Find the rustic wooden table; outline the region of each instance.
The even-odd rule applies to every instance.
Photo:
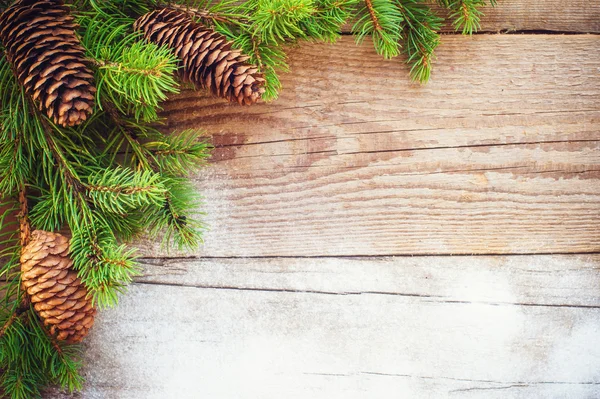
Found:
[[[444,34],[432,80],[426,87],[410,83],[402,60],[383,61],[368,44],[356,47],[349,36],[335,45],[311,44],[291,51],[292,73],[283,77],[284,91],[278,101],[249,108],[230,106],[190,91],[180,94],[164,106],[170,128],[205,127],[216,147],[212,165],[196,179],[199,192],[204,193],[209,230],[204,247],[196,254],[166,254],[151,244],[145,245],[144,271],[116,309],[102,312],[86,347],[86,388],[74,397],[139,399],[190,398],[231,399],[521,398],[600,398],[600,49],[600,1],[502,0],[496,10],[487,10],[483,33],[468,37]]]

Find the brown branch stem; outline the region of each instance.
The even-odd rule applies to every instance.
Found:
[[[19,198],[20,210],[18,215],[20,227],[20,241],[21,247],[25,247],[29,243],[31,232],[31,228],[29,223],[28,212],[28,203],[26,189],[23,184],[19,192]]]
[[[10,327],[19,316],[16,311],[11,316],[6,322],[0,331],[0,338],[2,338],[6,333]]]
[[[378,31],[381,31],[382,29],[381,25],[380,25],[372,3],[372,0],[365,0],[365,4],[367,8],[370,15],[372,21],[374,25],[374,29]]]

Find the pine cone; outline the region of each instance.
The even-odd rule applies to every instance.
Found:
[[[249,105],[255,103],[265,91],[264,86],[265,80],[256,67],[247,63],[250,57],[243,55],[241,51],[231,48],[231,43],[221,34],[194,21],[188,13],[178,10],[166,8],[150,12],[140,17],[134,24],[134,29],[144,32],[145,39],[158,45],[164,45],[174,50],[175,54],[180,60],[180,77],[185,81],[193,83],[197,87],[208,88],[214,95],[225,98],[231,102],[237,102],[241,105]]]
[[[18,0],[0,16],[0,39],[5,48],[8,61],[12,64],[20,82],[42,111],[59,126],[74,126],[84,122],[92,112],[96,89],[93,82],[94,77],[85,60],[85,51],[75,34],[76,23],[62,0],[37,1],[33,0]]]
[[[37,230],[31,233],[31,239],[28,245],[24,247],[21,256],[22,283],[30,297],[36,311],[48,328],[50,333],[58,339],[73,343],[80,342],[87,334],[93,324],[96,311],[87,297],[87,290],[81,282],[72,268],[73,261],[69,258],[69,240],[63,235]]]

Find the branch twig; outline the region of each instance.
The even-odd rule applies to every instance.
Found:
[[[14,312],[11,316],[6,322],[0,331],[0,338],[2,338],[10,327],[19,316],[18,316],[17,312]]]
[[[21,247],[25,247],[29,243],[31,232],[31,228],[29,223],[28,214],[28,206],[26,190],[24,184],[19,192],[19,196],[20,210],[18,215],[20,226],[20,237]]]

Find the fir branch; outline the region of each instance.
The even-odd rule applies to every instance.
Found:
[[[30,239],[31,232],[31,228],[29,223],[28,214],[29,214],[27,196],[25,186],[23,185],[19,193],[19,198],[20,210],[18,215],[20,230],[20,244],[22,248],[27,245]]]
[[[3,281],[2,288],[4,294],[1,310],[3,306],[7,309],[12,308],[14,313],[21,302],[22,295],[20,289],[20,253],[21,247],[20,243],[21,229],[21,225],[17,216],[20,211],[20,207],[17,201],[9,199],[3,203],[0,203],[0,208],[4,208],[4,212],[0,216],[0,247],[3,247],[0,251],[0,281]]]
[[[403,17],[403,28],[406,41],[405,51],[408,57],[407,61],[411,66],[411,78],[424,84],[428,81],[430,76],[434,51],[439,44],[440,40],[439,32],[443,19],[439,17],[421,0],[397,0],[397,5]]]
[[[312,16],[317,11],[312,0],[251,0],[247,2],[250,5],[256,1],[256,10],[251,14],[250,18],[254,31],[254,36],[260,36],[265,43],[283,41],[290,39],[294,40],[306,37],[305,32],[299,24]]]
[[[364,0],[364,5],[359,11],[357,19],[352,29],[358,43],[362,42],[366,36],[370,35],[377,53],[387,58],[391,58],[400,54],[400,40],[402,36],[400,24],[403,20],[400,12],[392,0]]]
[[[486,0],[438,0],[438,3],[442,6],[450,10],[450,18],[454,20],[452,23],[455,30],[457,31],[461,30],[463,34],[470,35],[480,29],[480,20],[483,13],[480,8],[488,4]],[[496,4],[496,0],[490,0],[490,5],[495,6]]]
[[[189,15],[195,20],[207,26],[216,26],[217,23],[233,24],[240,25],[249,23],[248,17],[235,11],[240,4],[234,0],[232,1],[223,1],[211,4],[209,8],[202,8],[196,5],[169,3],[161,3],[160,7],[165,8],[169,8],[183,12]]]
[[[94,305],[102,308],[116,305],[118,301],[118,294],[123,293],[133,277],[138,274],[138,268],[135,259],[135,251],[118,244],[112,230],[101,214],[94,212],[88,207],[83,206],[79,208],[73,208],[69,223],[72,231],[71,246],[71,257],[73,261],[74,269],[78,271],[78,276],[88,289]]]
[[[137,172],[126,168],[118,167],[119,168],[98,171],[89,177],[86,186],[88,192],[87,194],[95,206],[106,212],[109,212],[121,215],[126,215],[129,211],[147,206],[160,206],[167,191],[162,184],[160,175],[146,170]]]
[[[139,33],[131,34],[131,19],[118,19],[91,18],[83,16],[79,19],[85,30],[82,41],[98,70],[96,75],[98,103],[102,107],[103,103],[110,102],[120,113],[134,116],[137,121],[142,120],[149,123],[158,119],[157,112],[160,103],[166,99],[169,94],[178,93],[178,84],[174,78],[174,74],[177,69],[177,59],[169,49],[159,47],[141,40]]]
[[[28,117],[26,103],[23,91],[18,85],[13,72],[3,53],[0,57],[0,172],[0,192],[5,194],[17,191],[30,174],[32,167],[32,162],[28,158],[25,146],[24,132],[28,131],[33,124]]]
[[[333,43],[340,37],[342,27],[351,17],[357,6],[358,0],[321,0],[316,4],[315,12],[309,17],[301,23],[302,29],[306,32],[307,36],[315,39]]]
[[[103,104],[105,110],[112,126],[104,155],[109,155],[114,163],[119,154],[123,154],[123,159],[120,165],[127,165],[134,169],[142,169],[156,171],[157,167],[156,162],[151,152],[147,151],[139,140],[140,135],[146,137],[148,131],[154,129],[147,129],[142,125],[134,121],[129,120],[118,112],[113,104],[108,102]]]
[[[74,5],[74,9],[86,11],[88,15],[96,15],[105,19],[124,18],[131,18],[131,16],[142,15],[156,8],[164,6],[164,2],[156,0],[112,0],[108,1],[104,0],[77,0]],[[80,13],[80,15],[85,13]]]
[[[18,312],[13,312],[10,316],[4,323],[1,329],[0,330],[0,339],[2,339],[6,333],[7,331],[11,326],[17,319],[19,317],[17,313]]]
[[[210,154],[212,148],[206,141],[201,139],[204,134],[202,131],[191,129],[167,136],[163,136],[161,140],[152,141],[144,144],[147,149],[153,153],[160,170],[175,176],[185,176],[194,171],[205,166]]]
[[[153,237],[164,234],[163,244],[166,248],[172,243],[179,248],[195,249],[202,242],[201,235],[204,228],[202,223],[187,216],[200,206],[195,189],[184,180],[176,176],[182,172],[181,166],[194,160],[203,161],[208,157],[209,146],[202,142],[197,142],[199,131],[188,131],[179,135],[165,136],[156,130],[122,118],[114,109],[108,109],[113,121],[118,127],[117,134],[122,134],[127,140],[133,155],[130,162],[137,162],[138,168],[160,174],[162,183],[167,190],[158,208],[142,208],[152,215],[152,219],[146,218],[141,223],[147,227],[148,234]],[[125,232],[128,236],[135,234],[135,230],[121,230],[123,226],[113,219],[106,218],[105,223]],[[154,138],[154,140],[144,144],[137,139],[138,134],[144,137]],[[179,153],[167,152],[157,154],[156,150],[169,150],[179,148]],[[186,156],[181,150],[189,152]],[[135,215],[127,214],[135,219]]]

